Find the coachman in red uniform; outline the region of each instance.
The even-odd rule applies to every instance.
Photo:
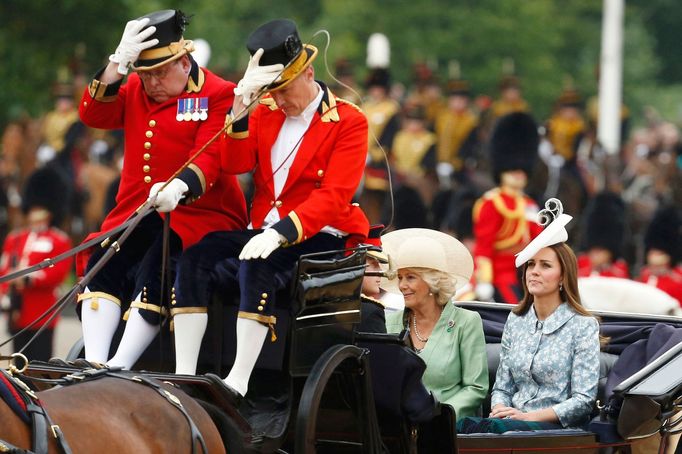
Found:
[[[64,176],[51,167],[45,167],[35,171],[27,180],[22,201],[22,208],[26,218],[26,227],[9,233],[3,245],[2,255],[0,259],[0,276],[35,265],[46,259],[63,253],[71,248],[71,240],[59,227],[63,219],[68,202],[69,186]],[[64,260],[52,266],[3,284],[0,290],[3,300],[3,306],[7,306],[9,313],[9,332],[13,335],[26,328],[39,318],[56,302],[58,288],[67,277],[73,262]],[[31,360],[41,360],[46,361],[52,356],[54,331],[59,317],[55,317],[31,343],[22,352]],[[13,340],[13,348],[16,353],[22,349],[47,322],[47,316]]]
[[[211,376],[234,402],[246,393],[250,375],[270,329],[272,341],[277,341],[275,306],[285,307],[286,301],[276,301],[275,292],[285,286],[298,259],[302,254],[339,249],[365,241],[369,228],[368,220],[352,198],[362,178],[367,152],[367,120],[357,107],[337,97],[322,83],[315,80],[312,64],[318,49],[301,43],[295,24],[289,20],[275,20],[261,26],[248,38],[247,47],[252,56],[248,67],[235,92],[235,114],[264,86],[268,86],[271,96],[264,98],[247,118],[234,124],[222,142],[223,169],[231,173],[254,172],[255,191],[251,207],[251,230],[240,232],[219,232],[210,234],[183,255],[176,280],[177,312],[174,316],[177,373],[194,373],[198,354],[207,321],[205,300],[213,284],[206,279],[208,272],[225,261],[234,260],[238,270],[240,306],[236,328],[237,340],[235,363],[224,385],[219,376]]]
[[[522,112],[516,112],[498,119],[491,136],[490,151],[494,177],[499,186],[486,192],[474,205],[473,216],[475,242],[474,251],[476,287],[476,296],[479,300],[517,303],[522,294],[515,264],[515,254],[519,253],[543,229],[536,223],[538,208],[534,200],[523,192],[536,158],[539,139],[535,122],[530,115]]]
[[[79,104],[82,121],[92,127],[107,129],[123,128],[125,135],[124,163],[115,207],[103,221],[102,232],[120,224],[150,196],[157,193],[157,212],[147,216],[115,255],[90,283],[80,298],[86,360],[102,363],[108,361],[111,339],[120,319],[121,305],[132,303],[124,335],[116,355],[109,361],[110,365],[131,367],[157,333],[159,316],[165,314],[169,301],[161,301],[160,275],[161,259],[162,218],[170,216],[170,254],[172,265],[183,249],[195,243],[210,231],[242,229],[246,226],[245,200],[235,177],[220,172],[218,143],[212,144],[160,192],[161,185],[223,127],[226,112],[232,107],[234,85],[199,67],[190,54],[193,49],[192,41],[182,38],[188,19],[179,11],[165,9],[128,22],[116,52],[110,56],[110,64],[96,74]],[[80,270],[91,268],[106,250],[97,247],[89,258],[86,254],[80,257]],[[134,70],[124,85],[121,81],[130,68]]]

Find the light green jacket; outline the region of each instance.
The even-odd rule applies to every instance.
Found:
[[[426,369],[422,380],[426,388],[431,391],[441,403],[449,404],[455,409],[457,419],[467,416],[477,416],[481,405],[488,391],[489,385],[487,359],[484,334],[480,315],[476,312],[467,310],[448,303],[444,309],[423,350],[419,355],[426,362]],[[398,333],[404,329],[404,311],[386,314],[387,333]]]

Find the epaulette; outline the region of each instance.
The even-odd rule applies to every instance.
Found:
[[[336,98],[337,102],[343,102],[341,103],[347,104],[356,109],[357,111],[362,112],[362,110],[360,107],[353,103],[349,101],[342,98]]]
[[[266,106],[271,110],[275,111],[278,107],[274,99],[273,98],[268,96],[263,98],[259,101],[259,103]]]

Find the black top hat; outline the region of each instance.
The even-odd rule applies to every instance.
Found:
[[[625,203],[619,195],[613,192],[608,191],[604,191],[595,195],[589,202],[586,208],[584,216],[582,237],[585,251],[597,247],[603,248],[611,252],[613,259],[619,258],[622,254],[626,223],[625,217],[626,213]]]
[[[194,46],[192,40],[186,40],[182,37],[186,27],[189,23],[189,18],[185,14],[178,10],[162,10],[147,14],[137,19],[138,20],[149,18],[150,20],[145,29],[151,26],[157,27],[155,31],[147,40],[150,40],[155,38],[159,40],[158,44],[141,52],[137,60],[133,65],[133,69],[137,71],[144,71],[151,70],[170,62],[176,60],[194,50]]]
[[[489,145],[490,149],[493,173],[495,181],[499,183],[501,172],[513,170],[522,170],[530,177],[538,154],[539,136],[536,124],[532,116],[523,112],[515,112],[499,118],[492,131]]]
[[[246,46],[252,56],[258,49],[262,48],[264,52],[260,60],[260,65],[264,66],[282,63],[285,67],[278,82],[274,83],[269,86],[270,91],[283,88],[307,68],[317,56],[318,49],[311,45],[302,43],[297,30],[296,23],[288,19],[276,19],[261,25],[248,37]]]
[[[66,178],[60,171],[49,164],[36,170],[28,177],[24,187],[24,193],[22,199],[22,210],[25,215],[33,208],[39,207],[48,211],[52,215],[51,225],[61,225],[70,204],[71,188]]]
[[[368,74],[365,85],[367,89],[374,86],[382,87],[388,90],[390,86],[390,74],[387,68],[375,68]]]
[[[667,253],[671,258],[671,262],[673,266],[682,258],[682,216],[676,206],[670,205],[657,210],[646,231],[644,240],[645,248],[647,252],[651,249],[658,249]]]

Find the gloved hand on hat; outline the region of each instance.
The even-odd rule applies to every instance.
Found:
[[[183,181],[177,178],[172,179],[166,187],[159,191],[164,184],[163,182],[155,183],[151,188],[149,194],[149,200],[155,195],[157,195],[157,197],[154,204],[158,212],[169,212],[175,209],[182,198],[189,189],[188,185]]]
[[[249,240],[240,253],[239,258],[241,260],[247,260],[259,258],[263,259],[267,258],[270,254],[284,243],[287,240],[275,230],[271,228],[266,228],[263,232],[255,236]]]
[[[259,62],[264,52],[262,48],[256,51],[250,59],[249,63],[243,77],[239,82],[234,91],[235,96],[242,96],[242,101],[245,106],[249,105],[258,91],[264,87],[277,81],[284,67],[282,64],[276,64],[263,66],[259,66]]]
[[[137,60],[142,51],[158,44],[159,40],[155,38],[150,40],[146,40],[156,31],[156,27],[152,26],[145,29],[144,28],[149,22],[150,18],[146,18],[139,20],[132,20],[127,23],[120,42],[114,54],[110,55],[109,60],[118,64],[118,73],[126,76],[129,66]]]

